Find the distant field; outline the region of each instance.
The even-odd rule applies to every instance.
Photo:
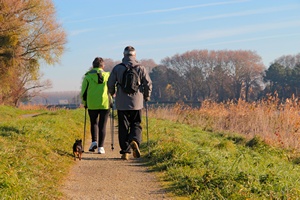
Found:
[[[80,92],[79,90],[77,91],[72,91],[54,92],[44,92],[40,94],[41,95],[35,97],[29,102],[26,104],[37,105],[41,105],[39,104],[48,105],[69,104],[80,104],[81,102],[80,96]]]

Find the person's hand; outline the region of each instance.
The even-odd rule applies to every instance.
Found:
[[[87,109],[88,107],[87,108],[87,104],[88,103],[84,102],[84,108]]]
[[[150,101],[150,97],[144,97],[144,100],[145,102]]]

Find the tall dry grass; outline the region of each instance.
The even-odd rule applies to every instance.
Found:
[[[201,127],[203,130],[215,132],[238,133],[243,135],[247,138],[252,138],[255,136],[262,138],[267,143],[274,146],[282,147],[287,149],[300,150],[300,146],[299,142],[300,136],[300,110],[299,99],[293,97],[282,102],[275,96],[268,96],[266,99],[251,103],[240,100],[237,102],[230,101],[225,103],[219,103],[208,101],[203,102],[201,108],[194,108],[181,104],[177,104],[173,107],[166,108],[162,107],[156,108],[151,108],[149,111],[149,116],[151,117],[167,119],[181,123],[185,123],[194,126]]]
[[[18,107],[19,109],[24,110],[42,110],[48,108],[44,105],[34,104],[28,104],[26,105],[21,103]]]

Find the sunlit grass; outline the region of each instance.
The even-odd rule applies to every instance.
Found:
[[[61,194],[59,191],[59,185],[68,172],[70,167],[73,163],[71,146],[76,138],[82,137],[83,117],[83,111],[79,109],[77,110],[58,110],[54,112],[41,109],[31,111],[5,107],[0,107],[1,112],[0,133],[0,195],[1,199],[57,199]],[[35,113],[33,116],[27,115]]]
[[[151,156],[149,160],[149,164],[153,170],[158,171],[163,173],[163,179],[169,183],[167,187],[178,196],[188,197],[186,199],[297,199],[300,195],[300,168],[297,162],[298,156],[285,150],[269,146],[258,137],[255,137],[249,140],[237,134],[228,134],[216,133],[204,131],[200,128],[191,126],[168,120],[150,118],[149,123],[149,127]],[[146,151],[146,142],[143,145],[143,151]]]

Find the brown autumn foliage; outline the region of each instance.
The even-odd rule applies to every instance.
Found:
[[[105,71],[112,71],[113,67],[118,64],[122,62],[120,61],[114,61],[113,59],[107,58],[109,59],[104,59],[105,65]]]
[[[193,101],[208,99],[216,100],[220,102],[229,99],[237,99],[242,98],[247,101],[255,99],[261,90],[262,80],[262,76],[265,69],[260,56],[255,51],[235,50],[221,50],[217,51],[199,50],[195,50],[191,51],[188,51],[182,54],[177,54],[171,57],[167,57],[162,60],[162,64],[167,67],[175,70],[181,78],[185,80],[183,85],[181,85],[181,91],[176,91],[184,95],[188,100]],[[173,85],[172,88],[177,87]]]
[[[28,91],[37,88],[49,87],[49,81],[44,82],[40,82],[41,76],[39,69],[41,61],[50,64],[58,63],[60,57],[64,51],[64,46],[66,42],[66,34],[61,26],[56,19],[54,6],[51,0],[30,0],[26,1],[12,0],[1,0],[0,5],[0,78],[1,85],[0,92],[0,104],[17,105],[20,99],[26,97]]]
[[[140,64],[144,66],[149,73],[151,73],[153,68],[157,66],[157,65],[153,59],[141,59],[140,62]]]
[[[139,61],[141,65],[145,66],[146,69],[150,72],[151,72],[153,68],[157,66],[157,65],[153,59],[142,59]],[[105,70],[108,71],[112,71],[113,67],[118,64],[122,62],[118,60],[116,61],[112,60],[114,59],[107,58],[103,60],[105,61]]]

